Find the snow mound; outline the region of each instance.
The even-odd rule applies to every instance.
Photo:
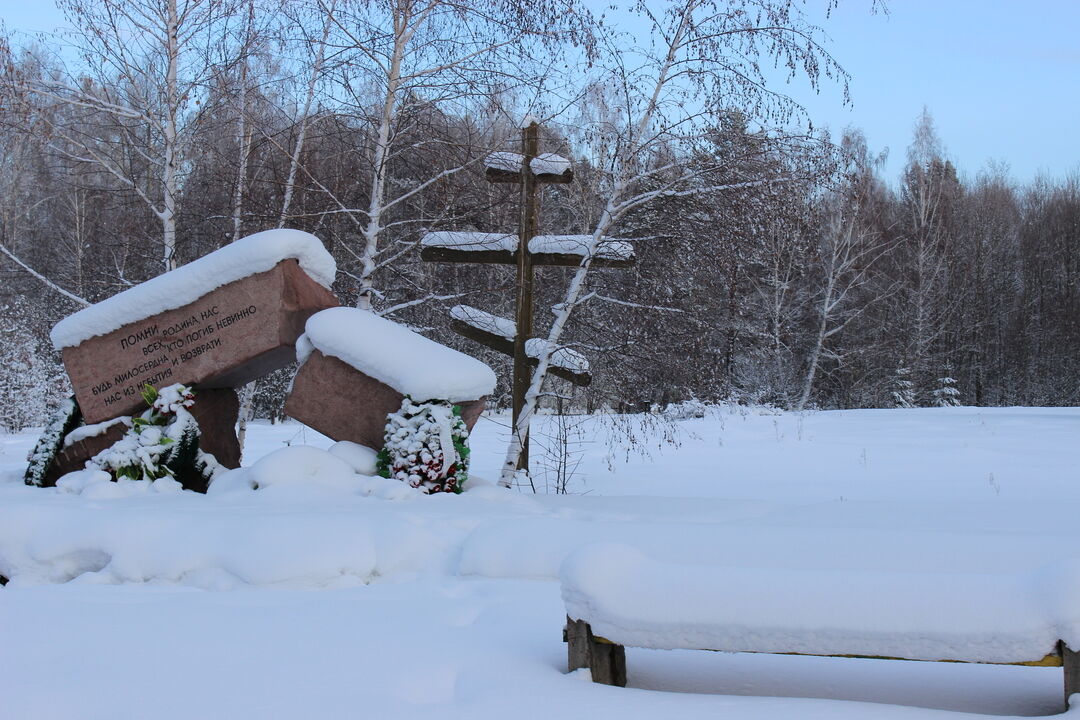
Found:
[[[182,485],[170,476],[153,480],[135,480],[128,478],[120,478],[114,481],[109,473],[95,468],[88,468],[65,474],[58,480],[56,486],[60,492],[81,496],[86,499],[114,499],[156,494],[175,494],[183,491]]]
[[[1073,646],[1080,637],[1080,608],[1056,598],[1075,598],[1080,584],[1080,563],[1064,563],[1025,574],[948,574],[900,572],[742,568],[660,563],[629,546],[606,543],[587,546],[568,557],[561,569],[562,593],[569,617],[589,621],[594,633],[619,644],[660,649],[712,649],[721,651],[881,656],[919,660],[959,660],[994,663],[1036,661],[1053,651],[1059,638]]]
[[[50,336],[56,350],[78,345],[89,338],[106,334],[126,325],[191,303],[215,289],[248,276],[269,270],[283,260],[296,259],[303,270],[316,282],[329,289],[336,275],[336,263],[316,236],[297,230],[280,229],[255,233],[169,272],[142,283],[73,314],[55,325]]]
[[[296,343],[298,348],[312,347],[325,354],[336,358],[418,402],[438,399],[456,402],[475,400],[491,393],[496,386],[496,375],[487,365],[476,359],[440,344],[391,321],[364,310],[340,307],[324,310],[310,317],[306,323],[305,341]]]
[[[356,487],[356,473],[348,463],[324,450],[308,446],[296,445],[283,448],[268,454],[255,463],[248,471],[250,479],[256,489],[297,485],[310,486],[315,484],[336,489],[348,489]]]
[[[377,454],[375,450],[350,441],[341,441],[336,443],[328,449],[329,453],[343,460],[350,465],[357,474],[374,476],[377,471]]]

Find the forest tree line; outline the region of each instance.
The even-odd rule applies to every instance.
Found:
[[[792,2],[674,3],[682,12],[652,18],[653,50],[626,55],[624,35],[569,0],[536,2],[524,13],[515,2],[481,1],[68,0],[62,4],[74,30],[63,38],[4,38],[0,107],[0,426],[12,430],[41,423],[48,406],[70,391],[47,332],[61,317],[256,231],[286,226],[315,233],[339,262],[337,293],[344,303],[370,308],[491,363],[501,377],[495,403],[509,403],[509,360],[450,333],[448,307],[465,303],[512,318],[513,268],[425,263],[419,257],[418,239],[428,230],[516,231],[517,188],[485,181],[483,159],[493,151],[516,150],[521,118],[530,111],[543,122],[542,149],[573,159],[575,182],[542,189],[541,232],[626,238],[637,250],[633,268],[589,271],[560,342],[590,358],[594,380],[586,389],[548,379],[546,402],[581,410],[637,411],[689,399],[825,408],[964,405],[1074,405],[1080,401],[1080,181],[1076,176],[1017,185],[1002,167],[962,172],[949,161],[927,111],[916,117],[901,178],[882,177],[882,158],[854,128],[838,136],[808,129],[795,102],[770,92],[756,60],[766,57],[818,81],[846,83],[846,74],[819,43],[820,29]],[[536,324],[541,335],[558,318],[574,269],[540,269]],[[259,381],[252,401],[256,416],[278,416],[289,371]],[[678,52],[705,46],[726,62],[682,74]],[[761,33],[764,26],[791,28],[792,35]]]

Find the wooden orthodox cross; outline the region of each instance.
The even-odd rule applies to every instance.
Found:
[[[532,119],[522,128],[521,153],[499,152],[487,157],[486,177],[492,183],[520,183],[520,210],[517,236],[496,233],[430,232],[422,240],[421,259],[434,262],[512,264],[516,266],[516,310],[513,322],[467,306],[453,307],[451,327],[458,334],[513,357],[512,399],[513,405],[513,428],[517,426],[531,378],[531,367],[536,366],[546,340],[532,338],[533,322],[534,267],[539,266],[576,267],[582,263],[589,236],[537,236],[539,221],[539,185],[547,183],[567,184],[574,180],[569,161],[554,154],[539,152],[539,125]],[[558,348],[553,352],[549,368],[551,374],[581,386],[591,383],[587,359],[569,348]],[[633,247],[622,241],[610,241],[593,257],[593,267],[627,267],[634,263]],[[528,468],[529,448],[526,436],[518,468]]]

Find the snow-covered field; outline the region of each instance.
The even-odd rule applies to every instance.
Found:
[[[752,571],[790,580],[797,596],[800,577],[902,573],[929,583],[963,574],[1007,578],[1070,563],[1080,552],[1080,409],[947,409],[781,413],[730,408],[676,423],[591,417],[571,428],[574,467],[567,496],[503,491],[479,479],[495,479],[504,450],[505,418],[482,418],[472,438],[474,478],[461,496],[424,496],[344,471],[326,454],[287,449],[249,471],[268,481],[257,491],[240,482],[206,496],[109,483],[45,490],[23,487],[21,477],[33,434],[0,436],[0,573],[12,579],[0,592],[0,718],[523,718],[938,718],[962,713],[1033,716],[1057,713],[1061,703],[1061,669],[628,649],[629,688],[594,685],[580,672],[567,676],[561,632],[565,612],[557,578],[566,556],[596,541],[626,544],[659,563],[721,566],[737,575]],[[288,446],[330,447],[330,441],[296,424],[257,424],[250,430],[246,466]],[[955,597],[948,613],[978,612],[979,597]],[[553,434],[557,422],[543,417],[537,440]],[[551,466],[535,445],[534,466]],[[311,459],[322,471],[304,476]],[[538,484],[557,482],[540,470]]]

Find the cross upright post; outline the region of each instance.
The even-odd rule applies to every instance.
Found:
[[[516,333],[514,339],[514,352],[512,402],[512,431],[516,432],[519,417],[524,407],[526,394],[531,380],[529,359],[526,350],[526,342],[532,335],[534,279],[533,264],[529,244],[538,231],[538,210],[537,181],[530,164],[539,152],[539,125],[534,121],[523,128],[521,142],[521,191],[517,269]],[[522,451],[518,461],[518,469],[527,469],[529,461],[529,437],[522,438]]]

